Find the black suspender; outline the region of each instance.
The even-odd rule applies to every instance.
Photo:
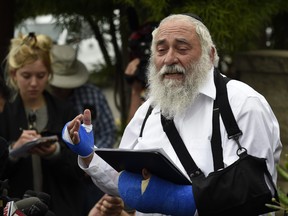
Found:
[[[224,168],[223,157],[223,152],[221,143],[221,138],[219,120],[219,114],[220,114],[224,123],[229,139],[234,138],[241,149],[241,147],[238,141],[239,136],[243,134],[238,127],[238,126],[231,109],[228,98],[226,85],[229,80],[228,78],[224,77],[215,69],[214,72],[214,78],[216,89],[216,98],[214,102],[213,109],[213,129],[211,143],[214,167],[215,171],[221,168]],[[168,120],[161,115],[161,122],[164,130],[178,157],[185,169],[190,178],[197,176],[202,174],[201,170],[199,169],[189,153],[176,128],[173,120]],[[151,113],[153,107],[149,107],[142,125],[140,135],[141,137],[147,119]]]
[[[149,107],[146,114],[142,124],[140,132],[139,137],[142,137],[144,127],[148,118],[151,113],[153,109],[150,105]]]

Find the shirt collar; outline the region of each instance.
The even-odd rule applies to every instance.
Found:
[[[207,76],[206,81],[201,87],[200,85],[199,93],[207,96],[213,99],[214,101],[216,97],[216,90],[214,82],[214,67],[212,67],[208,72]]]

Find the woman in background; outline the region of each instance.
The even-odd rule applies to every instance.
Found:
[[[3,112],[0,115],[0,134],[8,141],[10,149],[18,148],[26,143],[42,136],[57,135],[60,141],[48,146],[35,147],[25,156],[14,158],[10,157],[4,175],[8,179],[10,188],[8,194],[10,197],[21,198],[27,190],[32,190],[36,192],[43,192],[47,193],[51,196],[50,205],[50,209],[57,215],[72,215],[79,216],[81,211],[81,202],[82,198],[81,189],[82,181],[81,176],[83,176],[82,172],[77,165],[77,160],[75,155],[71,153],[61,141],[61,131],[65,123],[75,114],[71,105],[58,100],[49,94],[45,89],[49,79],[53,74],[51,67],[50,50],[52,46],[52,40],[48,37],[44,35],[36,35],[31,33],[25,37],[20,37],[12,39],[7,61],[8,66],[7,77],[9,86],[15,91],[15,98],[10,102],[5,104]]]

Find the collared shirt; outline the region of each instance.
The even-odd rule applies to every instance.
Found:
[[[74,89],[72,96],[69,99],[75,107],[76,111],[80,114],[87,108],[91,110],[92,116],[92,121],[94,134],[95,146],[103,148],[111,148],[115,145],[116,132],[116,128],[112,112],[110,108],[104,95],[99,88],[91,84],[86,84],[78,88]]]
[[[282,145],[280,140],[279,127],[277,120],[265,98],[250,87],[242,82],[231,80],[227,85],[229,102],[236,120],[240,129],[243,133],[239,140],[241,145],[246,148],[251,155],[267,159],[267,166],[276,184],[277,172],[274,165],[279,161]],[[216,96],[216,91],[213,76],[213,70],[210,70],[208,80],[202,87],[199,95],[194,103],[183,114],[175,116],[174,121],[177,129],[181,137],[193,159],[199,168],[207,175],[214,170],[213,165],[213,159],[211,149],[212,123],[213,103]],[[155,107],[147,120],[144,128],[142,137],[139,137],[140,130],[146,113],[150,104],[149,98],[136,112],[134,117],[125,129],[119,148],[138,149],[163,148],[174,163],[185,173],[184,169],[166,135],[162,128],[159,107]],[[104,165],[103,161],[95,155],[88,169],[84,167],[79,159],[79,164],[82,169],[86,170],[96,184],[107,192],[117,193],[118,173],[107,165]],[[237,149],[237,145],[234,141],[229,139],[222,121],[220,117],[220,127],[222,143],[224,165],[227,166],[239,159],[236,153]],[[151,215],[160,215],[158,214],[148,214]]]

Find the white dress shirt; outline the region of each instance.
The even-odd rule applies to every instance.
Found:
[[[250,87],[242,82],[232,80],[227,84],[228,98],[234,115],[240,129],[243,133],[239,140],[241,145],[247,149],[249,154],[257,157],[266,158],[268,169],[272,176],[275,183],[277,178],[277,172],[274,165],[279,161],[282,145],[280,140],[279,127],[277,120],[265,98]],[[211,149],[212,123],[213,103],[216,96],[216,91],[214,83],[213,69],[210,70],[207,82],[200,88],[200,94],[192,105],[181,115],[177,115],[174,119],[175,125],[182,139],[196,164],[203,172],[206,175],[214,171],[212,154]],[[119,148],[132,149],[136,149],[163,148],[175,164],[185,173],[186,173],[166,135],[163,130],[160,118],[161,115],[159,107],[154,108],[145,125],[143,132],[143,136],[139,138],[140,129],[147,111],[150,104],[149,98],[137,111],[125,130],[120,144]],[[79,159],[79,166],[90,175],[97,186],[101,188],[104,192],[117,195],[118,173],[110,167],[100,158],[95,155],[88,169]],[[220,118],[220,127],[222,142],[224,166],[228,166],[237,160],[237,145],[233,140],[229,140],[222,121]],[[139,213],[136,215],[160,215],[158,214],[143,214]]]

